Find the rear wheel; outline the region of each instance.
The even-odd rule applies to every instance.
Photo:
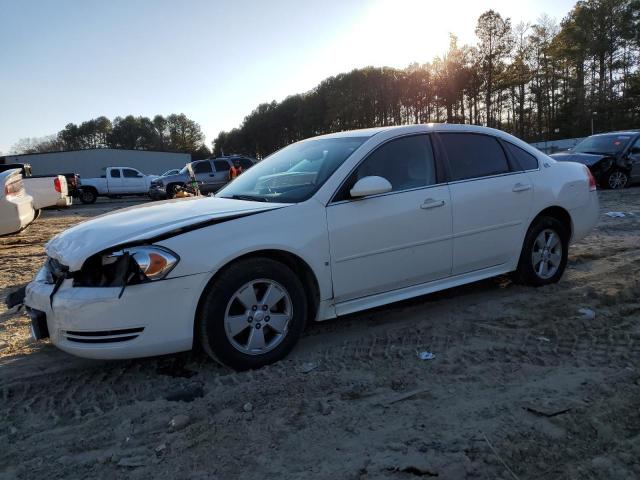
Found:
[[[209,355],[238,370],[255,369],[282,359],[293,348],[304,328],[307,317],[307,301],[303,286],[294,272],[282,263],[266,258],[251,258],[236,262],[224,271],[214,283],[209,286],[204,295],[197,320],[200,343]]]
[[[82,189],[80,192],[80,199],[83,204],[92,204],[96,202],[97,198],[97,193],[92,189]]]
[[[607,174],[604,179],[606,187],[612,189],[621,189],[625,188],[628,182],[628,175],[623,171],[618,169],[614,169]]]
[[[521,283],[533,286],[542,286],[558,282],[562,276],[566,267],[568,254],[569,232],[565,225],[555,218],[543,216],[537,219],[530,227],[525,238],[515,278]]]

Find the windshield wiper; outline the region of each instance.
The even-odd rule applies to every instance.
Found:
[[[269,200],[264,197],[248,195],[232,195],[230,198],[238,200],[254,201],[265,202],[269,202],[267,201]]]

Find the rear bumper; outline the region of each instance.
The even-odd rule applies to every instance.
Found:
[[[62,197],[64,198],[60,198],[56,204],[59,207],[69,207],[73,204],[73,199],[71,195],[66,196]]]
[[[28,226],[35,219],[35,212],[32,206],[32,201],[30,196],[23,196],[18,198],[4,202],[0,214],[0,235],[7,234],[19,231]]]
[[[121,288],[77,288],[72,286],[72,280],[66,279],[51,300],[54,285],[45,282],[46,273],[42,269],[26,289],[25,304],[33,314],[45,316],[47,329],[52,343],[64,351],[82,357],[100,359],[123,359],[168,354],[192,349],[194,320],[200,295],[209,278],[209,274],[200,274],[137,285],[128,286],[120,299]]]
[[[590,233],[597,223],[600,212],[599,200],[597,190],[589,193],[587,202],[581,206],[570,210],[573,225],[571,242],[576,242],[580,240]]]

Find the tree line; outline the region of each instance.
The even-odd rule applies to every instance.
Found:
[[[537,141],[590,135],[592,122],[596,131],[640,127],[640,0],[586,0],[578,2],[559,24],[545,15],[533,23],[514,24],[491,9],[478,18],[475,33],[478,40],[476,45],[459,45],[456,36],[450,36],[449,52],[424,64],[411,64],[405,69],[367,67],[327,78],[310,92],[290,96],[282,101],[261,104],[247,116],[238,128],[221,132],[213,142],[214,154],[241,153],[262,157],[294,141],[321,134],[350,129],[416,123],[442,122],[477,124],[502,129],[528,141]]]
[[[19,141],[12,149],[18,153],[37,153],[86,149],[105,148],[151,150],[191,153],[194,159],[207,157],[212,153],[204,143],[205,138],[198,123],[181,114],[172,114],[167,116],[157,115],[152,119],[142,116],[135,117],[131,115],[123,117],[115,117],[113,121],[103,116],[77,124],[69,123],[57,134],[42,138],[26,138]]]

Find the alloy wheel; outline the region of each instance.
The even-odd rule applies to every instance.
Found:
[[[227,305],[225,313],[224,325],[227,338],[233,347],[244,354],[253,355],[261,355],[274,349],[283,341],[287,334],[289,325],[293,315],[293,308],[291,299],[285,288],[275,281],[268,279],[256,279],[244,285],[234,293]]]
[[[554,276],[560,267],[562,259],[562,244],[561,239],[557,232],[551,229],[545,229],[539,233],[534,242],[532,252],[532,258],[533,268],[537,276],[542,279],[548,279]]]
[[[609,175],[608,182],[608,186],[612,189],[620,189],[625,187],[628,179],[626,174],[623,172],[618,170],[613,172]]]

